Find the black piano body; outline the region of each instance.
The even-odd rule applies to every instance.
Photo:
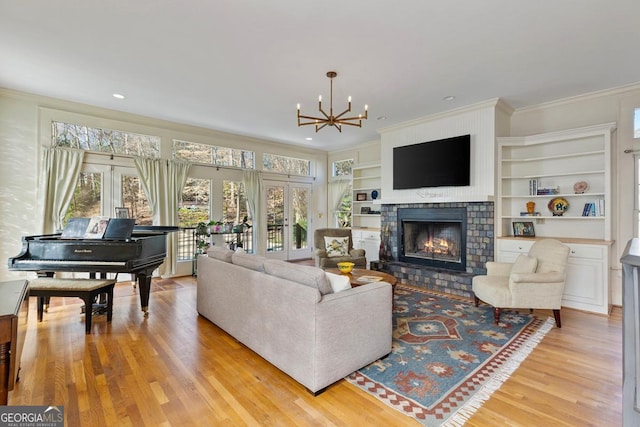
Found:
[[[168,232],[178,231],[179,227],[161,226],[135,226],[130,238],[123,240],[99,239],[69,239],[61,237],[61,233],[44,235],[26,236],[22,238],[22,252],[16,256],[8,259],[8,268],[12,270],[37,272],[39,276],[51,276],[56,272],[86,272],[91,274],[114,273],[128,273],[134,275],[139,288],[141,309],[147,316],[152,273],[166,258],[166,236]]]

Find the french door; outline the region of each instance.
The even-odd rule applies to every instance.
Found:
[[[270,258],[285,260],[293,260],[311,257],[311,250],[309,244],[309,218],[308,214],[311,189],[311,185],[304,183],[293,183],[274,181],[264,181],[264,205],[266,209],[266,225],[267,233],[266,256]]]
[[[90,217],[95,215],[114,217],[116,207],[126,207],[129,212],[129,216],[136,219],[136,224],[143,225],[152,225],[151,211],[135,168],[118,166],[112,166],[96,164],[84,164],[75,191],[73,200],[68,213],[67,217]]]

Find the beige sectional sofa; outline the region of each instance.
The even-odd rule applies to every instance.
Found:
[[[199,313],[307,388],[316,395],[329,385],[391,352],[392,337],[392,287],[386,282],[371,283],[334,293],[324,271],[315,267],[294,264],[252,255],[235,253],[225,248],[212,247],[206,255],[198,256],[197,297],[197,309]]]

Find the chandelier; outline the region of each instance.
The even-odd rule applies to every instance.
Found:
[[[346,114],[351,112],[351,96],[348,97],[348,106],[344,111],[339,114],[334,116],[333,111],[333,104],[332,100],[333,90],[333,80],[338,74],[334,71],[330,71],[326,74],[330,81],[330,98],[329,115],[322,109],[322,95],[319,96],[318,104],[318,108],[322,116],[320,117],[301,115],[300,110],[300,104],[297,104],[297,110],[298,126],[315,125],[315,131],[317,132],[326,126],[334,126],[340,132],[342,132],[342,125],[362,127],[362,120],[368,119],[368,106],[365,105],[364,115],[360,114],[357,116],[344,117]]]

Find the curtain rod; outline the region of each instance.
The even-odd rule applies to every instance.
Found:
[[[623,152],[626,154],[632,153],[636,153],[640,152],[640,149],[625,149]]]

